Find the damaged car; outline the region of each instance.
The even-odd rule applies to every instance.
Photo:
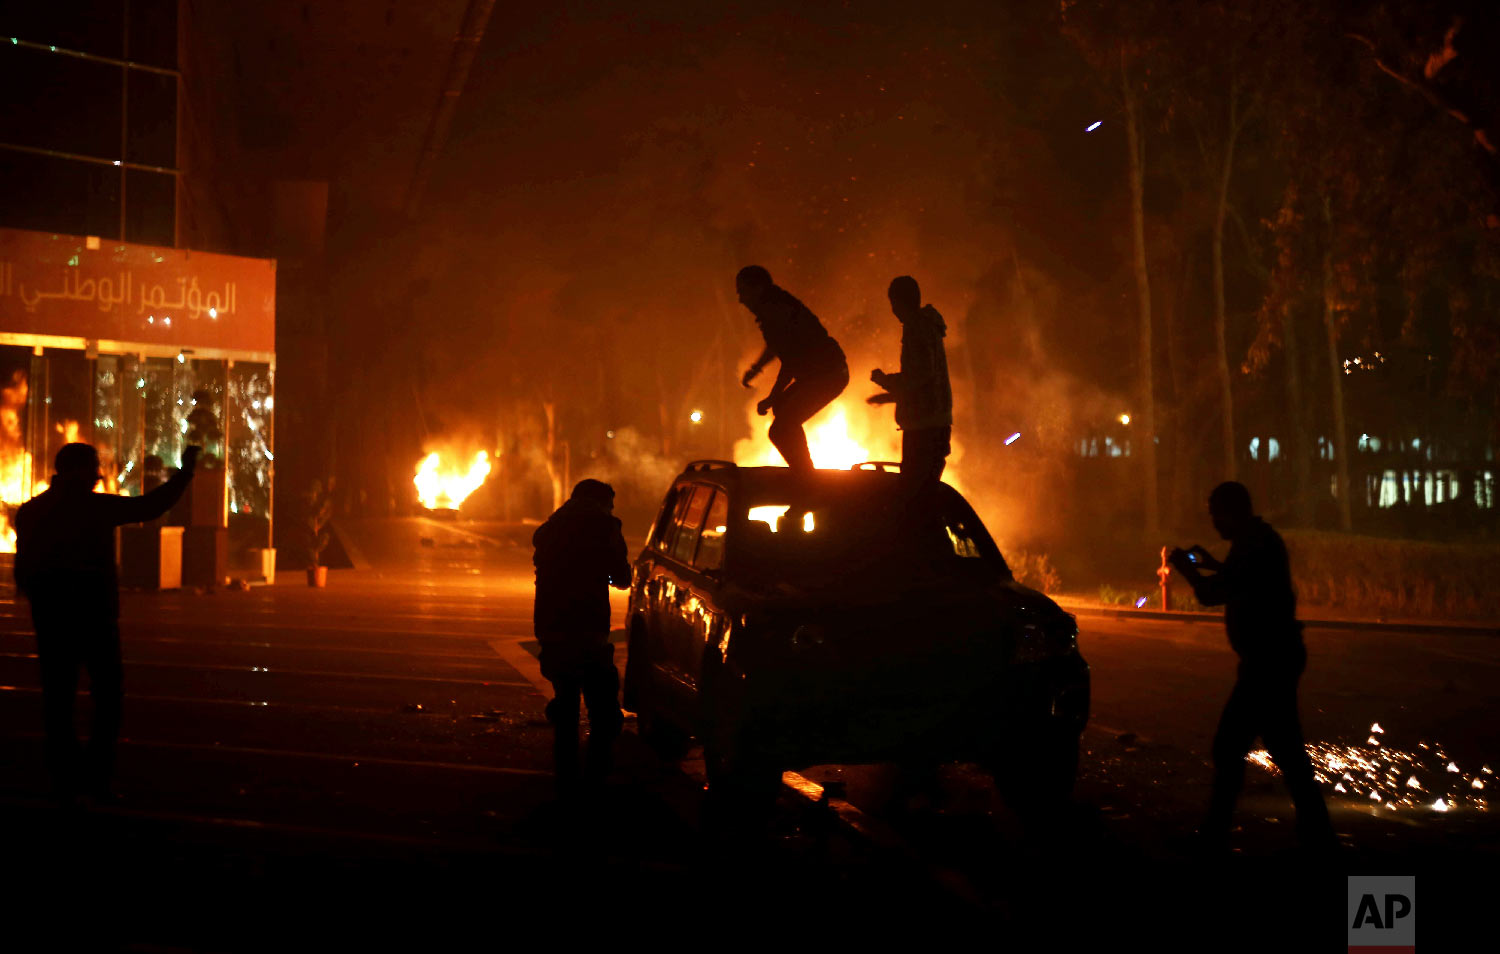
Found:
[[[1076,772],[1079,738],[1089,714],[1089,669],[1078,649],[1076,619],[1043,594],[1019,584],[971,505],[953,488],[941,483],[917,505],[904,505],[896,465],[870,464],[798,475],[783,467],[742,467],[721,460],[692,462],[672,483],[634,568],[627,619],[628,649],[623,698],[643,737],[665,758],[681,757],[693,737],[701,741],[711,789],[773,792],[783,771],[818,764],[970,762],[986,767],[1008,798],[1032,802],[1067,798]]]

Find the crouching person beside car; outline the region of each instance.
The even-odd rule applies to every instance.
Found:
[[[620,521],[612,515],[614,491],[608,484],[588,478],[576,484],[569,500],[538,527],[533,537],[536,582],[533,629],[541,647],[541,672],[554,686],[554,698],[545,709],[554,730],[554,763],[559,794],[574,792],[580,779],[579,748],[580,695],[587,706],[590,728],[583,771],[590,782],[601,782],[610,769],[613,744],[624,722],[618,700],[619,680],[609,639],[611,616],[608,587],[628,588],[631,573]]]

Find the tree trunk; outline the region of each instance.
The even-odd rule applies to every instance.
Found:
[[[1231,89],[1229,100],[1229,129],[1225,144],[1219,178],[1217,200],[1212,227],[1211,250],[1217,373],[1221,400],[1222,420],[1221,428],[1224,480],[1237,479],[1237,453],[1227,336],[1227,326],[1224,278],[1223,233],[1239,123],[1235,91]]]
[[[1181,268],[1175,294],[1167,297],[1162,313],[1166,343],[1167,381],[1171,391],[1170,407],[1164,418],[1162,430],[1166,438],[1162,446],[1167,455],[1168,475],[1165,499],[1164,521],[1167,527],[1177,527],[1187,512],[1184,499],[1188,483],[1188,436],[1194,416],[1189,413],[1190,399],[1187,378],[1190,364],[1183,350],[1183,341],[1178,329],[1178,318],[1183,312],[1193,278],[1194,252],[1190,245],[1181,255]]]
[[[1327,341],[1327,353],[1333,416],[1333,438],[1336,473],[1336,492],[1340,529],[1346,531],[1352,530],[1349,469],[1349,457],[1345,418],[1343,383],[1343,369],[1338,348],[1338,331],[1334,300],[1334,277],[1331,246],[1332,237],[1330,200],[1325,193],[1322,197],[1322,213],[1324,228],[1324,243],[1321,278],[1322,312]]]
[[[1133,262],[1137,289],[1139,324],[1139,398],[1141,405],[1134,417],[1138,439],[1134,441],[1143,476],[1145,530],[1150,534],[1157,533],[1160,525],[1158,503],[1156,463],[1151,299],[1144,229],[1143,146],[1135,94],[1128,75],[1126,53],[1121,47],[1121,87],[1125,106],[1132,222]]]
[[[556,455],[557,440],[556,427],[556,404],[549,400],[542,403],[546,424],[545,458],[548,476],[551,485],[553,502],[552,507],[554,512],[561,507],[564,501],[564,478],[558,466]]]
[[[672,458],[675,432],[675,421],[669,407],[664,379],[660,368],[656,369],[656,381],[658,394],[659,440],[662,458]]]
[[[1283,312],[1282,321],[1284,372],[1287,406],[1287,419],[1290,425],[1290,439],[1287,452],[1292,465],[1292,513],[1300,526],[1311,526],[1313,522],[1311,467],[1312,452],[1307,427],[1307,416],[1302,394],[1302,362],[1296,321],[1298,313],[1295,307],[1289,306]]]

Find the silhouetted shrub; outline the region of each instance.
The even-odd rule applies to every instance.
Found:
[[[1500,613],[1500,547],[1480,544],[1445,544],[1369,537],[1317,531],[1289,531],[1284,534],[1290,554],[1293,577],[1302,606],[1338,608],[1354,615],[1420,618],[1430,616],[1496,618]]]
[[[1054,593],[1060,588],[1061,580],[1046,553],[1034,553],[1023,549],[1006,553],[1006,559],[1017,582],[1023,585],[1044,593]]]

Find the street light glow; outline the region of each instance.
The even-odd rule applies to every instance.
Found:
[[[704,414],[699,410],[693,410],[690,415],[690,420],[695,424],[701,423]]]
[[[1122,425],[1129,425],[1131,421],[1131,416],[1127,413],[1122,413],[1118,419]]]

